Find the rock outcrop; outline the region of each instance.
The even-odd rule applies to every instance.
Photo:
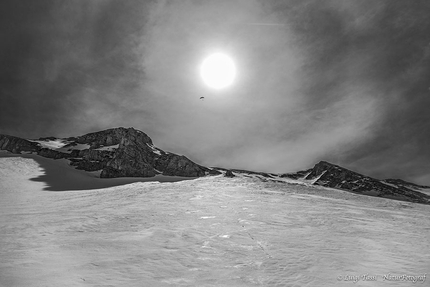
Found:
[[[198,165],[193,162],[184,156],[179,156],[172,154],[162,154],[154,160],[154,167],[158,170],[164,170],[163,174],[167,175],[188,176],[198,177],[203,176],[208,172],[209,174],[210,170],[208,168]]]
[[[104,141],[100,144],[117,144],[119,139],[119,146],[111,159],[107,163],[100,176],[104,178],[121,177],[152,177],[159,173],[154,168],[151,163],[156,155],[150,146],[152,143],[151,139],[144,133],[133,129],[129,129],[125,130],[121,129],[116,135],[104,137],[108,141]],[[92,142],[92,146],[99,146],[100,140],[94,141],[94,137],[91,134],[84,143]]]
[[[37,152],[42,148],[37,144],[32,142],[21,138],[7,135],[1,135],[0,133],[0,150],[6,150],[13,153],[30,152]]]
[[[404,185],[388,184],[383,181],[366,176],[327,162],[321,161],[315,165],[312,169],[291,174],[285,174],[281,177],[288,177],[294,179],[302,179],[316,185],[346,190],[361,194],[400,200],[415,202],[420,203],[430,204],[430,196],[415,190],[408,188]]]
[[[133,128],[114,128],[92,133],[77,137],[71,137],[66,139],[71,141],[75,144],[88,144],[90,147],[90,149],[97,149],[104,146],[110,146],[120,144],[122,140],[127,138],[131,141],[138,142],[142,144],[151,144],[152,146],[152,141],[148,135],[141,131],[137,130]]]
[[[430,186],[425,186],[416,184],[399,179],[386,179],[382,181],[382,182],[398,186],[415,189],[429,189],[430,187]]]
[[[227,170],[225,174],[223,175],[226,177],[235,177],[235,176],[231,170]]]
[[[184,156],[166,152],[154,146],[150,137],[143,132],[132,128],[124,128],[120,127],[87,134],[82,136],[60,139],[53,137],[41,138],[37,140],[27,140],[11,136],[0,135],[0,149],[7,150],[13,153],[32,152],[44,157],[55,159],[64,158],[70,160],[70,164],[78,169],[89,171],[101,171],[100,177],[104,178],[127,177],[150,177],[160,174],[172,176],[193,177],[198,177],[218,172],[195,163]]]

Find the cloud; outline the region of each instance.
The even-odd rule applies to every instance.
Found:
[[[370,175],[406,175],[411,179],[423,180],[427,178],[423,168],[430,158],[424,147],[430,137],[427,131],[429,95],[430,23],[428,16],[430,5],[424,1],[314,1],[278,0],[186,1],[70,1],[64,2],[40,1],[28,4],[9,4],[8,15],[2,18],[3,36],[1,49],[4,68],[0,76],[0,132],[26,137],[55,135],[70,136],[116,126],[133,126],[147,132],[161,148],[186,155],[202,164],[281,172],[307,168],[322,158]],[[219,91],[208,89],[199,77],[198,68],[205,56],[217,51],[223,51],[235,59],[238,71],[237,80],[231,88]]]

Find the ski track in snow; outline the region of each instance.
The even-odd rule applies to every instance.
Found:
[[[32,158],[8,157],[0,159],[0,286],[415,286],[428,286],[428,280],[424,283],[383,281],[382,274],[421,275],[430,273],[430,206],[358,195],[327,188],[266,182],[240,177],[229,179],[219,176],[171,183],[141,182],[102,189],[56,192],[44,190],[44,183],[28,180],[44,173]],[[337,280],[338,276],[360,276],[365,274],[380,276],[376,282],[361,280],[355,283]]]

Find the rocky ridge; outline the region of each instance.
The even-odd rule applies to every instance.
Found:
[[[425,188],[430,193],[430,187],[426,186],[418,185],[398,179],[392,179],[380,180],[360,174],[342,167],[329,163],[325,161],[321,161],[312,168],[292,173],[277,174],[273,173],[259,172],[237,169],[228,169],[217,167],[213,168],[222,171],[227,175],[236,175],[255,179],[264,182],[280,184],[318,186],[338,189],[358,194],[418,203],[426,204],[430,204],[430,196],[422,192]]]
[[[44,157],[55,159],[68,159],[71,165],[79,169],[87,171],[100,171],[100,177],[104,178],[127,177],[151,177],[159,174],[172,176],[199,177],[208,174],[218,174],[221,173],[195,163],[184,156],[166,152],[154,146],[150,137],[143,132],[132,128],[124,128],[120,127],[92,133],[77,137],[59,138],[52,137],[29,140],[7,135],[0,135],[0,150],[5,150],[15,153],[34,153]]]
[[[426,204],[430,204],[430,196],[420,191],[430,187],[418,185],[398,179],[390,179],[380,180],[360,174],[339,166],[323,161],[316,164],[313,168],[293,173],[280,174],[214,167],[210,168],[199,165],[184,156],[166,152],[154,146],[150,137],[143,132],[132,128],[124,128],[120,127],[92,133],[77,137],[61,138],[50,137],[31,140],[0,134],[0,150],[6,150],[13,153],[32,153],[41,156],[54,159],[67,159],[75,168],[87,171],[100,171],[100,177],[104,178],[127,177],[152,177],[159,174],[169,176],[196,177],[223,174],[227,177],[233,177],[237,175],[257,179],[264,182],[274,182],[284,184],[297,184],[312,185],[339,189],[360,194]]]
[[[368,195],[406,201],[426,204],[430,204],[430,196],[419,191],[420,190],[428,187],[418,185],[401,180],[394,180],[390,179],[384,180],[380,180],[354,172],[345,168],[324,161],[320,161],[313,168],[299,172],[280,175],[281,177],[304,181],[314,185],[340,189],[360,194]]]

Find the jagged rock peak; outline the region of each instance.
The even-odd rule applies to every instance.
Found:
[[[68,138],[68,140],[72,140],[80,144],[89,144],[93,148],[97,148],[101,146],[109,146],[119,144],[126,139],[152,145],[152,141],[150,137],[142,131],[131,128],[117,127],[119,128],[114,128],[96,132],[86,134],[82,136]]]
[[[327,169],[332,168],[336,168],[345,169],[337,165],[330,163],[326,161],[321,161],[316,164],[315,164],[314,168],[327,168]]]
[[[320,176],[324,173],[328,173],[336,171],[338,174],[339,172],[344,173],[355,174],[355,173],[351,171],[331,163],[324,161],[319,161],[313,168],[309,170],[309,174],[306,177],[306,179],[313,179]]]
[[[154,146],[150,137],[142,131],[131,128],[119,127],[91,133],[80,136],[65,138],[48,137],[37,140],[27,140],[11,136],[0,135],[0,149],[16,153],[26,152],[53,159],[68,159],[71,165],[79,169],[90,171],[100,171],[100,177],[104,178],[123,177],[150,177],[160,174],[172,176],[195,177],[204,176],[212,170],[195,163],[186,157],[164,151]]]
[[[320,161],[315,165],[322,165],[333,166],[335,165],[326,161],[322,161],[324,160]]]

